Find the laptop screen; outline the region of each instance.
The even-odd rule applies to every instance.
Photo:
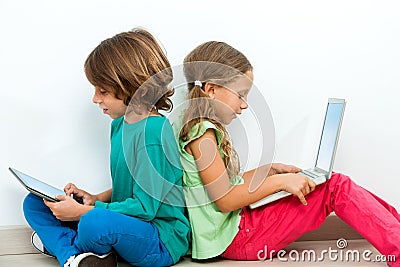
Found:
[[[335,149],[339,134],[345,103],[344,101],[329,101],[327,107],[323,129],[320,142],[316,163],[316,167],[325,171],[329,172],[331,167],[333,158],[335,154]]]

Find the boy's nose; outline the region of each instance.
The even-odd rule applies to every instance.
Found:
[[[92,102],[96,104],[98,104],[98,100],[95,94],[92,99]]]
[[[93,96],[92,101],[93,103],[97,104],[101,103],[101,99],[96,91]]]

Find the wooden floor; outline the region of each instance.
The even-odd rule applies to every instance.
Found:
[[[204,265],[213,266],[230,266],[234,267],[245,266],[289,266],[287,265],[297,266],[386,266],[385,263],[373,261],[379,254],[376,249],[354,231],[350,227],[335,216],[329,216],[325,223],[316,231],[308,233],[286,248],[286,253],[280,258],[275,258],[271,261],[236,261],[216,259],[205,261],[192,261],[190,257],[186,257],[175,266],[200,266]],[[54,259],[38,253],[31,245],[30,238],[32,231],[28,226],[14,226],[4,227],[0,227],[0,267],[42,267],[59,266],[58,262]],[[339,238],[344,238],[347,242],[347,246],[342,249],[338,248],[337,243]],[[362,260],[362,253],[367,250],[371,251],[370,261]],[[119,267],[128,267],[129,265],[125,263],[119,263]],[[356,254],[360,254],[360,260],[355,259]],[[331,250],[331,255],[327,252]]]

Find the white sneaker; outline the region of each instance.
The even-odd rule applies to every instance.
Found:
[[[48,252],[44,246],[40,238],[36,232],[33,232],[31,236],[31,242],[34,248],[38,250],[41,253],[50,257],[56,258]]]
[[[84,253],[77,255],[71,256],[64,265],[64,267],[117,267],[117,259],[115,253],[111,252],[103,255],[99,255],[89,252],[88,253]]]

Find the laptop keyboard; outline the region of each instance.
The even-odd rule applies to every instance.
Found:
[[[299,173],[301,173],[305,174],[307,176],[312,179],[315,179],[321,176],[322,175],[324,174],[320,173],[319,173],[312,170],[304,170]]]

